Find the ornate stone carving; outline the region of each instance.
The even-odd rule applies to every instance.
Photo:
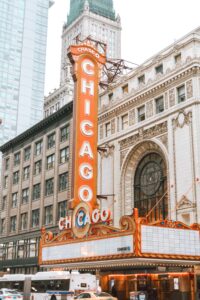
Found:
[[[119,126],[120,120],[118,116],[117,119],[117,131],[118,133],[120,129]]]
[[[186,63],[188,63],[192,60],[191,56],[188,56],[186,59]]]
[[[172,71],[170,70],[172,69],[168,68],[167,67],[166,74],[168,74]]]
[[[152,138],[156,136],[162,135],[162,134],[167,132],[167,122],[162,122],[164,123],[157,124],[154,126],[145,130],[142,128],[139,129],[138,133],[125,139],[120,142],[120,150],[126,149],[127,148],[139,142],[145,140],[143,139],[148,139]]]
[[[111,134],[114,134],[116,130],[116,119],[112,119],[111,122]]]
[[[190,112],[186,113],[185,111],[181,110],[178,114],[178,116],[174,119],[172,120],[173,128],[175,129],[179,128],[183,128],[186,125],[190,124],[192,119],[192,112]]]
[[[130,110],[129,115],[129,126],[131,126],[135,124],[135,109],[131,109],[133,110]]]
[[[103,125],[100,125],[100,131],[99,129],[100,139],[103,139]]]
[[[165,134],[157,138],[166,146],[164,147],[168,148],[168,136],[169,135]]]
[[[113,145],[108,144],[110,143],[106,143],[101,149],[99,146],[98,151],[100,154],[101,158],[106,158],[112,155],[113,155],[114,150],[115,146]]]
[[[127,150],[123,151],[121,151],[120,154],[120,166],[122,166],[122,164],[127,152]]]
[[[194,203],[193,203],[184,195],[183,194],[180,200],[177,204],[177,210],[187,209],[189,208],[193,208],[195,206]]]
[[[164,97],[164,103],[165,109],[168,109],[168,94],[169,93],[165,92]]]
[[[153,100],[149,101],[146,103],[146,117],[148,118],[152,116],[153,116]]]
[[[186,82],[186,91],[187,99],[191,98],[192,96],[193,98],[193,88],[192,79]]]
[[[175,104],[175,90],[174,89],[175,88],[169,90],[169,103],[170,107],[174,106]]]

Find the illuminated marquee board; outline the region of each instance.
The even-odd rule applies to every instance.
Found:
[[[161,227],[141,225],[141,253],[161,254],[178,255],[183,255],[200,256],[200,236],[199,231],[195,230],[180,229],[174,228],[165,228]]]
[[[62,260],[82,258],[92,257],[96,257],[101,256],[99,257],[110,255],[118,255],[126,253],[133,253],[133,235],[126,236],[122,236],[96,240],[82,242],[63,244],[65,245],[57,245],[53,247],[47,247],[42,249],[42,253],[43,263],[45,263],[45,261],[49,261],[53,260],[57,261]]]
[[[74,129],[73,136],[73,149],[72,188],[72,195],[71,208],[74,209],[79,203],[87,203],[90,209],[95,209],[97,205],[96,193],[97,189],[97,129],[98,107],[98,86],[101,66],[105,63],[105,56],[101,55],[91,44],[85,44],[70,46],[68,55],[73,66],[73,76],[75,83],[75,97],[73,115],[74,124],[73,129]]]

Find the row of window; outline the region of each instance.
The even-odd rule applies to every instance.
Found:
[[[164,111],[164,98],[162,95],[154,100],[155,106],[155,113],[158,114]],[[182,85],[177,88],[177,99],[178,103],[180,103],[186,100],[186,96],[185,85]],[[141,122],[145,120],[146,118],[145,105],[143,105],[137,108],[137,118],[138,122]],[[121,129],[123,130],[127,128],[129,124],[128,112],[126,114],[121,116]],[[105,124],[105,133],[106,137],[110,136],[111,132],[111,123],[109,122]]]
[[[60,150],[60,155],[59,160],[60,164],[67,162],[69,159],[69,147],[67,147]],[[52,155],[47,156],[46,161],[46,169],[49,170],[53,168],[54,168],[55,162],[55,154],[50,154]],[[33,173],[35,176],[40,174],[42,170],[42,160],[40,160],[36,162],[35,161],[34,166]],[[30,166],[27,166],[23,168],[23,180],[25,180],[29,179],[30,175]],[[20,175],[20,171],[17,171],[13,173],[13,185],[19,183]],[[3,187],[6,188],[8,187],[8,176],[5,176],[4,179]]]
[[[70,129],[69,125],[66,126],[60,129],[60,142],[65,142],[63,141],[69,140]],[[56,136],[55,132],[47,136],[47,149],[53,148],[55,146]],[[40,140],[36,142],[35,141],[34,151],[34,155],[37,156],[41,154],[42,152],[43,146],[43,142],[44,141]],[[24,151],[23,156],[25,161],[29,160],[31,156],[31,146],[29,146],[24,149]],[[18,152],[14,154],[14,166],[16,166],[20,164],[20,158],[21,154],[22,153]],[[10,160],[8,157],[5,161],[5,170],[9,170]]]
[[[155,73],[156,75],[161,74],[163,74],[163,65],[162,63],[158,65],[155,68]],[[145,74],[140,75],[137,79],[138,83],[138,85],[145,84],[146,82]],[[181,53],[178,53],[178,54],[174,56],[174,63],[177,64],[181,62]],[[122,86],[122,93],[124,94],[129,92],[129,88],[128,84],[126,84]],[[113,100],[114,95],[113,92],[112,92],[108,94],[109,101]]]
[[[61,192],[69,188],[69,179],[68,172],[64,173],[59,175],[58,182],[58,191]],[[53,195],[54,191],[54,178],[50,178],[45,181],[45,196],[49,196]],[[41,197],[41,182],[37,184],[33,185],[32,197],[32,201],[37,200]],[[29,202],[30,195],[29,190],[29,188],[26,188],[22,190],[20,204],[25,204]],[[11,208],[14,208],[18,206],[18,192],[12,193]],[[1,206],[2,211],[6,209],[7,200],[7,196],[3,196],[2,201],[2,208]]]
[[[44,225],[51,225],[53,222],[53,205],[49,205],[44,208],[43,226]],[[31,211],[31,228],[35,228],[39,226],[40,220],[40,209],[36,209]],[[61,217],[65,217],[67,212],[67,202],[66,200],[58,203],[57,219],[58,221]],[[20,214],[19,230],[27,230],[28,228],[28,212],[27,212]],[[17,229],[17,216],[12,216],[10,219],[10,223],[9,232],[15,232]],[[1,224],[0,231],[1,229],[1,234],[4,234],[6,230],[6,223],[5,218],[1,220]]]
[[[38,237],[39,238],[35,238],[20,240],[12,242],[8,242],[0,245],[0,260],[24,258],[34,257],[38,256],[38,251],[40,238]]]

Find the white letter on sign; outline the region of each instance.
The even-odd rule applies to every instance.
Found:
[[[79,170],[80,174],[82,178],[88,180],[92,178],[93,178],[93,171],[92,166],[88,163],[84,163],[80,165]]]
[[[86,98],[84,105],[85,103],[84,108],[85,115],[90,115],[90,108],[91,104],[90,106],[90,100],[87,100]]]
[[[84,141],[82,145],[80,150],[79,155],[83,157],[84,155],[88,156],[92,159],[93,159],[93,155],[91,147],[89,142],[85,141]]]
[[[91,128],[93,127],[93,123],[92,122],[88,120],[85,120],[81,122],[80,127],[82,133],[87,136],[92,136],[94,134],[93,130],[89,129],[87,129],[87,127]]]
[[[84,60],[82,64],[83,71],[87,74],[89,75],[93,75],[94,73],[94,65],[92,61],[88,60]]]
[[[88,82],[84,79],[82,79],[82,86],[81,84],[82,88],[81,89],[82,93],[86,94],[87,89],[89,89],[91,97],[92,96],[94,96],[94,81],[90,81]]]
[[[87,202],[91,201],[93,196],[93,193],[90,187],[88,186],[81,186],[79,189],[79,197],[82,201]]]

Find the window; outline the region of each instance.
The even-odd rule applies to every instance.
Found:
[[[53,178],[46,180],[45,189],[45,195],[48,196],[53,194],[54,186],[54,182]]]
[[[108,95],[109,101],[112,101],[113,99],[113,93],[109,93]]]
[[[144,121],[145,119],[145,106],[142,106],[138,108],[138,122]]]
[[[7,201],[7,196],[3,196],[2,201],[2,211],[5,210]]]
[[[23,179],[26,180],[29,178],[30,174],[30,167],[28,166],[24,168],[23,175]]]
[[[1,222],[0,227],[1,225],[0,230],[1,234],[4,234],[5,232],[5,219],[1,219]]]
[[[138,77],[138,81],[139,85],[142,84],[146,83],[145,82],[145,75],[144,74]]]
[[[7,188],[8,186],[8,176],[5,176],[4,179],[4,188]]]
[[[29,199],[29,189],[27,188],[25,189],[23,189],[22,192],[22,202],[21,200],[22,204],[24,204],[28,203]]]
[[[175,65],[176,64],[177,64],[181,62],[181,53],[180,53],[174,56]]]
[[[105,124],[105,131],[106,137],[110,136],[111,134],[111,123],[109,122]]]
[[[16,216],[14,216],[10,218],[10,232],[15,232],[16,230],[16,220],[17,220]]]
[[[46,207],[45,208],[45,218],[44,223],[45,221],[45,225],[52,224],[53,220],[53,206],[51,205]]]
[[[20,152],[16,153],[14,155],[14,166],[16,166],[20,164]]]
[[[64,148],[60,150],[60,163],[64,163],[69,160],[69,147],[65,147],[67,148]]]
[[[28,213],[23,213],[22,215],[21,213],[20,226],[20,230],[24,230],[27,229],[28,219]]]
[[[36,162],[35,161],[34,170],[34,175],[37,175],[41,173],[42,165],[42,161],[40,160]]]
[[[162,95],[161,97],[160,97],[156,99],[155,100],[156,110],[156,114],[160,113],[164,111],[164,99]]]
[[[152,152],[143,157],[137,166],[134,178],[134,207],[138,208],[139,212],[139,216],[143,217],[147,215],[151,210],[151,214],[149,216],[149,220],[153,221],[158,220],[166,219],[168,214],[168,199],[165,195],[167,188],[167,171],[165,162],[162,157],[158,154]],[[157,204],[155,207],[155,202]]]
[[[122,90],[123,94],[128,93],[128,84],[124,84],[126,85],[122,86]]]
[[[65,201],[67,200],[63,201],[59,203],[58,204],[58,221],[61,217],[65,217],[67,213],[67,201]]]
[[[31,147],[26,147],[28,148],[24,149],[24,161],[26,161],[30,159],[31,151]]]
[[[8,170],[9,169],[10,159],[8,157],[5,161],[5,170]]]
[[[32,211],[32,215],[31,226],[34,228],[38,226],[39,226],[39,209],[34,210]]]
[[[13,184],[17,184],[19,181],[19,171],[17,171],[13,173]]]
[[[69,129],[70,129],[69,125],[66,126],[60,129],[60,141],[63,142],[69,139]]]
[[[185,101],[186,97],[185,96],[185,85],[183,85],[177,88],[178,103]]]
[[[26,245],[24,240],[18,240],[16,249],[17,251],[17,258],[22,258],[26,257]],[[21,227],[20,228],[22,231]]]
[[[59,175],[59,191],[62,191],[68,188],[68,172],[64,173]]]
[[[155,68],[156,75],[157,74],[163,74],[163,64],[161,64],[156,67]]]
[[[47,137],[47,148],[49,149],[55,146],[55,133],[52,134]]]
[[[42,150],[42,146],[43,146],[42,140],[35,143],[35,154],[36,156],[41,154]]]
[[[17,207],[18,197],[18,192],[14,193],[12,195],[12,208],[13,208]]]
[[[39,182],[37,185],[36,183],[33,187],[33,198],[31,199],[35,200],[40,198],[41,188],[41,186]]]
[[[124,114],[126,115],[121,116],[121,129],[123,130],[127,128],[128,126],[128,114]]]
[[[54,167],[55,155],[56,154],[53,154],[49,156],[48,155],[47,160],[46,169],[48,170],[53,168]]]

